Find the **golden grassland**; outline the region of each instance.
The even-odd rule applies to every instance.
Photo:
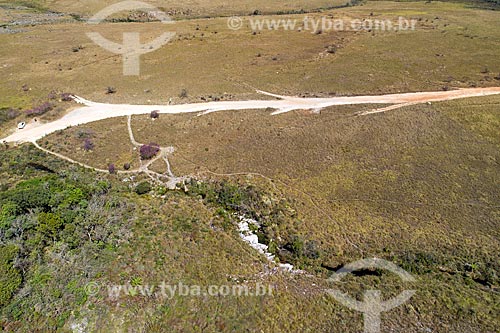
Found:
[[[123,169],[124,164],[129,163],[132,169],[136,169],[139,167],[138,156],[131,143],[129,137],[126,118],[112,118],[106,120],[81,126],[70,128],[64,131],[58,131],[40,140],[40,144],[44,147],[52,151],[58,152],[72,159],[97,168],[103,169],[107,169],[110,164],[114,164],[118,170]],[[93,148],[89,150],[84,149],[85,140],[89,140],[93,144]]]
[[[256,184],[278,198],[285,198],[298,215],[292,223],[278,227],[283,237],[295,235],[317,242],[322,254],[317,263],[333,268],[358,259],[376,256],[394,260],[419,278],[415,286],[400,286],[394,275],[371,276],[349,280],[342,287],[361,298],[363,284],[387,290],[386,299],[406,287],[418,290],[411,302],[383,315],[383,331],[495,332],[498,327],[498,286],[486,286],[481,273],[489,266],[498,274],[500,241],[499,224],[500,97],[488,97],[412,106],[382,114],[359,117],[355,113],[373,106],[330,107],[317,115],[304,110],[270,117],[270,111],[252,110],[195,115],[162,115],[154,122],[146,115],[132,117],[137,142],[152,142],[176,148],[170,160],[175,175],[194,175],[202,179],[221,178],[245,184]],[[92,100],[119,103],[166,103],[171,96],[177,104],[211,96],[237,99],[258,98],[250,87],[290,95],[371,94],[476,86],[497,86],[500,69],[500,21],[496,12],[468,9],[462,4],[369,2],[363,6],[324,12],[348,18],[394,18],[401,15],[422,18],[416,32],[326,32],[316,35],[305,32],[264,31],[254,36],[248,27],[237,32],[227,30],[225,19],[177,21],[177,39],[157,52],[143,56],[142,74],[138,79],[121,76],[121,60],[92,44],[83,33],[89,29],[80,23],[35,26],[20,34],[0,35],[0,74],[5,78],[0,88],[0,107],[26,108],[42,101],[51,90],[72,92]],[[133,240],[118,249],[114,261],[101,276],[102,283],[122,283],[139,276],[146,283],[153,281],[217,284],[235,277],[272,284],[278,289],[273,297],[239,298],[203,298],[177,297],[166,301],[129,297],[114,303],[105,299],[91,300],[71,315],[74,323],[85,316],[104,332],[125,329],[156,332],[167,331],[361,332],[362,315],[345,308],[317,289],[326,288],[327,271],[298,262],[310,275],[260,275],[263,259],[238,239],[236,231],[221,232],[222,218],[216,208],[205,205],[201,199],[170,191],[164,198],[127,194],[138,206]],[[43,146],[95,167],[104,168],[138,160],[129,141],[125,118],[117,118],[59,131],[39,141]],[[147,40],[157,36],[159,24],[119,23],[98,27],[107,37],[119,40],[123,29],[141,31]],[[90,152],[83,151],[83,137],[89,133],[96,147]],[[104,94],[108,85],[117,88],[116,94]],[[182,88],[189,90],[187,99],[178,97]],[[338,47],[336,54],[325,52],[331,44]],[[24,93],[21,88],[24,83],[32,89]],[[462,267],[471,267],[472,271],[463,274]],[[55,288],[58,282],[49,280],[48,285]],[[47,114],[55,118],[62,110]],[[77,53],[71,48],[83,46]]]
[[[205,0],[199,1],[185,1],[181,2],[170,0],[151,0],[146,2],[154,6],[175,18],[196,17],[207,17],[237,15],[249,15],[257,10],[261,13],[271,13],[306,10],[307,11],[335,7],[344,5],[349,1],[339,0],[315,0],[311,1],[303,0],[271,1],[258,0],[250,2],[241,0],[229,1],[220,0],[212,1]],[[110,0],[90,0],[83,3],[79,1],[63,0],[35,0],[33,1],[17,1],[18,4],[26,5],[39,10],[51,10],[64,13],[70,13],[85,17],[90,17],[102,9],[117,2]],[[16,1],[9,1],[1,0],[0,4],[5,3],[16,3]]]
[[[419,248],[428,241],[437,248],[443,239],[453,237],[452,246],[479,227],[485,232],[471,236],[476,247],[498,246],[494,238],[498,237],[494,217],[498,178],[498,137],[493,134],[498,122],[497,97],[411,107],[378,116],[360,117],[352,116],[360,107],[332,108],[316,115],[305,112],[296,112],[272,117],[263,111],[215,113],[201,117],[185,116],[163,116],[153,123],[146,116],[134,118],[134,129],[137,140],[173,146],[177,149],[171,159],[173,170],[179,174],[211,175],[206,171],[222,174],[245,173],[258,173],[276,180],[275,184],[288,195],[295,195],[303,201],[301,209],[315,216],[304,215],[303,232],[322,231],[322,239],[340,252],[345,251],[345,240],[337,239],[339,225],[353,227],[354,242],[362,247],[384,248],[403,240],[402,234],[412,239],[405,239]],[[471,216],[482,211],[491,215],[488,222]],[[480,113],[470,113],[468,103],[481,104]],[[422,227],[422,239],[415,231]],[[448,232],[452,224],[457,234]],[[417,223],[420,219],[431,224]],[[381,216],[375,213],[379,208]]]
[[[112,54],[95,45],[84,33],[90,31],[98,31],[111,40],[121,40],[123,30],[141,32],[144,41],[151,41],[165,28],[159,23],[115,23],[90,27],[82,23],[64,23],[21,27],[25,32],[14,34],[0,34],[0,58],[2,62],[0,73],[4,79],[0,89],[0,108],[13,108],[26,109],[44,102],[51,91],[71,92],[92,100],[107,102],[167,103],[170,98],[176,103],[214,98],[236,99],[257,98],[253,88],[288,94],[301,94],[316,95],[374,94],[409,91],[434,90],[473,86],[495,86],[500,81],[493,79],[500,74],[498,51],[500,46],[498,13],[493,11],[467,9],[464,5],[447,3],[410,3],[370,2],[363,6],[327,11],[309,16],[331,15],[335,18],[356,19],[396,19],[400,14],[420,20],[415,32],[324,32],[319,35],[304,31],[263,31],[253,36],[248,20],[241,31],[228,30],[226,18],[179,21],[172,28],[177,34],[175,40],[157,51],[142,56],[141,77],[123,77],[121,56]],[[106,94],[106,87],[116,87],[116,94]],[[187,90],[188,98],[183,99],[178,96],[183,88]],[[326,52],[331,45],[337,49],[335,54]],[[6,130],[14,125],[14,121],[2,127]],[[290,18],[302,19],[303,15],[290,15]],[[23,84],[31,90],[22,91]],[[54,111],[56,117],[61,111]]]

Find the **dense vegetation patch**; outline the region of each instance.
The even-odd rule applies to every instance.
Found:
[[[54,329],[64,323],[75,303],[82,304],[87,297],[83,289],[85,281],[99,273],[106,259],[106,253],[112,253],[118,244],[127,240],[128,221],[126,217],[131,210],[125,198],[116,196],[111,182],[84,170],[61,167],[59,163],[27,146],[14,150],[0,151],[2,162],[0,170],[5,182],[0,193],[0,318],[3,318],[3,325],[18,325],[20,321],[27,322],[46,321],[46,327]],[[76,273],[75,269],[83,270],[85,274]]]
[[[259,242],[268,245],[269,251],[278,256],[281,261],[304,267],[312,265],[317,265],[320,258],[321,251],[316,241],[299,234],[296,227],[301,221],[289,202],[282,198],[276,198],[256,187],[251,185],[233,183],[225,181],[203,182],[193,180],[189,185],[189,194],[193,196],[201,196],[205,202],[218,207],[218,213],[227,219],[234,218],[235,215],[254,219],[259,223],[256,232],[259,238]]]
[[[10,120],[15,119],[18,115],[19,117],[20,112],[14,109],[10,108],[0,108],[0,125]]]

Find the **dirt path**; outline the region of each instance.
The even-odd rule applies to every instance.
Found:
[[[183,177],[175,177],[171,170],[170,164],[167,156],[173,152],[173,147],[160,147],[160,153],[155,158],[150,160],[145,165],[138,155],[140,166],[138,169],[130,170],[117,170],[115,173],[131,175],[139,173],[144,173],[146,174],[155,181],[165,178],[168,180],[164,183],[170,188],[175,188],[178,183],[181,183],[187,178]],[[42,147],[35,140],[33,143],[38,149],[68,162],[102,173],[109,173],[109,170],[102,169],[93,167],[84,163],[72,159],[64,155],[54,152]],[[160,174],[153,171],[149,170],[150,166],[159,159],[163,159],[166,164],[166,170],[165,174]],[[127,126],[131,143],[134,147],[139,148],[142,144],[136,141],[133,134],[131,123],[131,116],[128,116]]]
[[[365,96],[318,98],[303,98],[283,96],[259,91],[261,93],[276,98],[272,100],[227,101],[171,105],[140,105],[118,104],[107,104],[88,101],[78,96],[74,97],[75,101],[86,106],[74,110],[62,118],[49,123],[41,124],[30,124],[22,130],[18,130],[1,141],[9,142],[34,142],[47,135],[66,128],[109,118],[150,113],[153,109],[165,114],[192,113],[198,112],[205,113],[230,110],[263,109],[271,108],[277,110],[272,115],[303,109],[318,110],[331,106],[340,105],[371,104],[393,104],[389,107],[365,112],[359,115],[365,115],[392,110],[407,105],[451,100],[500,94],[500,86],[490,88],[474,88],[449,91],[396,94],[376,96]]]
[[[99,169],[72,159],[66,156],[49,150],[42,147],[37,143],[33,142],[36,148],[40,149],[40,150],[57,157],[61,159],[71,163],[76,164],[85,168],[93,170],[104,173],[109,173],[109,170]],[[141,171],[142,170],[138,169],[136,170],[122,171],[118,171],[119,173],[124,174],[134,174]]]

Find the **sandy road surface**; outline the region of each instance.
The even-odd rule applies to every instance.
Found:
[[[262,109],[270,108],[275,109],[274,115],[291,111],[305,109],[320,110],[326,107],[338,105],[373,104],[390,104],[394,106],[362,113],[367,114],[389,111],[402,106],[423,103],[500,94],[500,86],[490,88],[473,88],[450,91],[395,94],[375,96],[336,97],[328,98],[304,98],[281,96],[260,91],[258,92],[278,99],[270,100],[227,101],[171,105],[145,105],[111,104],[99,103],[88,101],[75,95],[75,101],[86,106],[74,110],[63,117],[50,123],[40,124],[29,124],[22,130],[18,130],[1,141],[6,142],[34,142],[43,137],[56,131],[64,129],[70,126],[75,126],[109,118],[150,113],[153,109],[165,114],[190,113],[198,112],[206,113],[229,110]]]

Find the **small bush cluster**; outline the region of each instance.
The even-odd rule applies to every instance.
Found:
[[[59,98],[62,101],[66,102],[71,101],[73,100],[72,95],[71,93],[59,93],[56,91],[51,91],[47,96],[48,99],[51,100],[55,100]]]
[[[117,92],[115,91],[117,91],[115,87],[113,87],[109,86],[108,88],[107,86],[106,94],[113,94]]]
[[[331,45],[327,47],[327,52],[331,54],[335,54],[337,51],[337,46],[333,45]]]
[[[155,110],[156,111],[152,111],[150,115],[151,118],[154,119],[158,119],[159,117],[159,111]]]
[[[142,160],[147,160],[153,158],[160,150],[160,149],[159,145],[152,143],[148,144],[147,144],[140,147],[140,156]]]
[[[4,123],[5,122],[16,118],[20,114],[17,110],[10,108],[0,108],[0,124]]]
[[[75,135],[77,139],[89,139],[93,137],[94,136],[94,132],[92,129],[84,128],[80,128],[82,129],[78,129]]]
[[[283,246],[283,249],[289,252],[295,258],[290,258],[289,260],[305,258],[312,259],[312,260],[320,258],[320,250],[318,245],[316,241],[312,240],[304,240],[301,236],[297,235],[292,235],[289,239],[287,243]],[[287,257],[287,253],[282,252],[280,256]]]
[[[109,164],[108,169],[109,173],[112,174],[116,174],[116,168],[114,164]]]
[[[62,93],[60,96],[61,100],[65,102],[71,101],[73,100],[72,95],[71,93]]]
[[[9,109],[7,112],[7,116],[9,119],[13,119],[17,117],[20,113],[16,110],[12,109]]]
[[[83,147],[85,151],[90,151],[94,149],[94,144],[90,138],[86,138],[84,141],[84,143]]]
[[[25,113],[28,116],[37,116],[42,115],[50,111],[54,108],[54,105],[53,104],[49,102],[46,102],[42,104],[29,110],[26,110]]]
[[[152,189],[151,184],[150,186],[149,182],[143,181],[145,182],[142,182],[136,186],[135,191],[137,194],[142,195],[149,193]]]
[[[51,100],[55,100],[57,97],[57,92],[53,91],[51,91],[47,96],[48,99]]]

